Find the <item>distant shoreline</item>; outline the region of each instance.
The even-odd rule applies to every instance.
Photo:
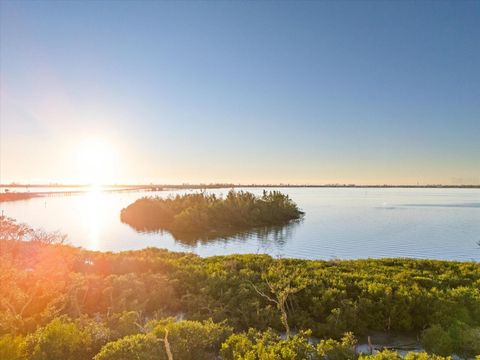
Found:
[[[0,203],[13,201],[26,200],[38,197],[61,196],[81,195],[87,193],[92,189],[88,186],[76,186],[72,187],[66,186],[46,186],[52,189],[63,189],[59,191],[24,191],[20,192],[16,191],[0,192]],[[161,188],[139,187],[137,186],[127,187],[124,186],[120,187],[107,187],[99,190],[103,192],[124,192],[147,191],[161,191],[165,189]],[[7,187],[10,189],[30,187],[34,188],[41,186],[25,186]],[[0,187],[4,187],[1,184]]]
[[[126,184],[104,185],[101,188],[114,190],[119,189],[129,190],[152,189],[200,189],[223,188],[455,188],[480,189],[480,184],[476,185],[471,184],[467,185],[447,185],[443,184],[411,185],[386,184],[380,185],[338,184],[237,184],[223,183],[201,184],[138,184],[132,185]],[[73,188],[90,189],[92,185],[70,184],[0,184],[0,188],[53,188]]]
[[[161,191],[189,189],[196,190],[219,189],[248,188],[344,188],[373,189],[377,188],[382,189],[392,188],[411,189],[425,189],[429,188],[434,189],[480,189],[480,185],[358,185],[350,184],[302,185],[276,184],[199,184],[164,185],[113,185],[103,186],[99,189],[103,192],[121,192],[144,191]],[[5,188],[9,191],[0,191],[0,203],[13,201],[26,200],[38,197],[79,195],[90,191],[93,186],[85,185],[47,185],[33,184],[23,185],[19,184],[1,185],[0,183],[0,188]],[[17,191],[15,190],[24,188],[30,188],[34,191]],[[52,191],[45,190],[41,191],[35,191],[36,188],[51,189]],[[63,190],[53,191],[56,189],[61,189]]]

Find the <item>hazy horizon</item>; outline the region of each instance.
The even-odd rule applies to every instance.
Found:
[[[147,188],[153,186],[177,187],[180,189],[188,189],[188,187],[197,188],[205,186],[207,188],[217,188],[222,187],[227,188],[231,186],[237,188],[256,188],[267,187],[275,188],[290,187],[294,188],[307,187],[356,187],[360,188],[365,187],[381,188],[383,187],[392,188],[419,187],[434,188],[438,187],[469,188],[480,188],[480,184],[470,183],[457,184],[429,183],[424,184],[418,183],[401,184],[389,183],[297,183],[249,183],[231,182],[227,183],[223,182],[194,183],[190,182],[164,183],[72,183],[61,183],[57,182],[41,183],[12,182],[10,183],[0,183],[0,187],[7,188],[21,188],[25,187],[38,188],[44,188],[53,187],[51,188],[74,187],[85,188],[97,190],[122,187],[134,187]]]
[[[124,2],[1,1],[0,11],[0,183],[36,183],[175,184],[179,183],[417,185],[436,184],[455,185],[480,185],[480,20],[480,2]]]

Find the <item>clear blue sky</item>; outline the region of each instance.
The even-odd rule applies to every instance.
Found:
[[[1,1],[0,66],[1,113],[0,136],[1,182],[68,182],[89,181],[75,154],[82,151],[82,139],[94,137],[104,142],[100,151],[116,158],[108,181],[120,182],[359,183],[480,183],[480,2],[456,1],[392,2],[273,2],[35,1],[5,1]]]

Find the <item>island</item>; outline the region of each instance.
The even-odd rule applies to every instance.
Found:
[[[121,210],[121,221],[131,226],[138,231],[153,231],[164,230],[169,231],[176,239],[204,239],[228,236],[262,227],[282,225],[301,218],[304,214],[290,197],[278,191],[263,191],[262,196],[257,196],[250,192],[230,190],[225,197],[203,192],[184,194],[166,198],[156,197],[143,197]]]

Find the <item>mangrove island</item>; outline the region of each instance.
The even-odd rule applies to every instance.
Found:
[[[133,227],[138,231],[149,231],[168,230],[176,239],[201,239],[227,236],[261,227],[283,225],[293,220],[300,219],[304,214],[288,196],[278,191],[264,191],[262,196],[257,196],[250,192],[230,190],[225,198],[203,192],[179,195],[167,198],[153,197],[143,197],[121,210],[121,221]]]

